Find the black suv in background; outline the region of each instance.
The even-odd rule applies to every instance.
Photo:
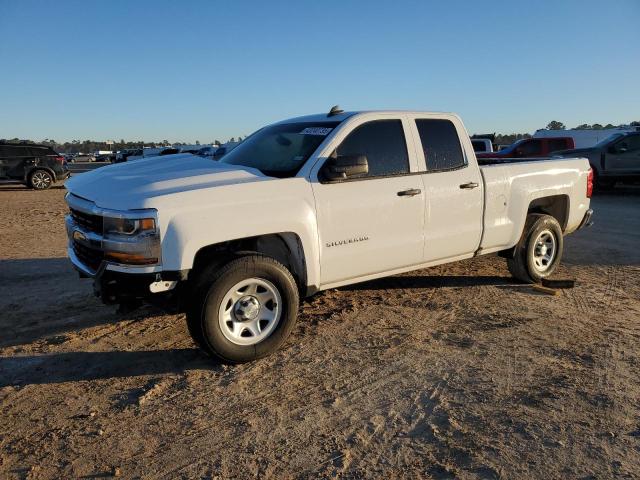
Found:
[[[57,153],[50,147],[40,145],[23,143],[13,144],[0,141],[0,179],[7,179],[20,181],[29,187],[38,190],[48,189],[56,182],[67,178],[70,174],[65,158]]]

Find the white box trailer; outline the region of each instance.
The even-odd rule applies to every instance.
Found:
[[[534,138],[563,137],[569,137],[573,138],[575,144],[575,148],[589,148],[604,140],[614,134],[625,134],[635,130],[639,127],[625,127],[623,128],[614,128],[594,130],[583,129],[557,130],[551,130],[541,129],[536,131],[533,136]]]

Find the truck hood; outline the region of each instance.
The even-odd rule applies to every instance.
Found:
[[[94,202],[98,207],[123,210],[146,208],[152,198],[188,191],[227,185],[273,179],[252,168],[225,164],[190,154],[176,154],[105,166],[70,178],[65,184],[66,189],[75,195]]]

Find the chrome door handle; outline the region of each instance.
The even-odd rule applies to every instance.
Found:
[[[408,190],[397,192],[397,195],[400,196],[413,196],[418,195],[422,192],[421,191],[420,189],[408,189]]]
[[[474,182],[470,182],[463,184],[459,185],[459,188],[464,189],[473,189],[478,187],[479,185],[478,183]]]

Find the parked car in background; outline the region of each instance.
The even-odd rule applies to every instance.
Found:
[[[559,157],[584,157],[588,159],[595,176],[595,182],[597,186],[604,189],[613,187],[616,182],[631,183],[640,182],[640,131],[629,133],[616,133],[611,135],[591,148],[571,149],[554,153]]]
[[[95,156],[95,161],[98,162],[115,162],[116,156],[115,154],[99,154]]]
[[[476,153],[489,153],[493,152],[493,145],[490,139],[471,138],[471,141],[473,148]]]
[[[215,153],[218,148],[217,146],[213,145],[208,145],[205,147],[201,147],[198,151],[194,153],[202,157],[213,158],[213,154]]]
[[[74,162],[92,162],[96,161],[95,155],[91,154],[78,153],[74,158]]]
[[[588,148],[592,147],[615,134],[624,134],[636,132],[640,132],[640,127],[635,127],[631,126],[630,127],[603,129],[581,129],[559,130],[548,130],[544,129],[538,130],[534,133],[533,138],[545,138],[562,136],[563,137],[571,137],[574,141],[575,148]]]
[[[115,163],[119,163],[127,161],[127,160],[130,156],[137,155],[142,155],[142,150],[141,148],[139,149],[125,149],[117,152],[116,155],[115,159]]]
[[[229,153],[241,143],[239,142],[227,142],[226,144],[222,145],[215,150],[212,157],[214,160],[218,160],[222,158],[224,156]]]
[[[564,236],[590,223],[591,170],[585,158],[549,159],[537,162],[500,162],[479,166],[462,121],[455,114],[393,111],[344,112],[335,108],[328,113],[284,120],[258,130],[217,163],[194,155],[166,156],[160,169],[150,160],[87,172],[67,182],[69,214],[66,218],[69,259],[82,276],[93,278],[94,290],[105,303],[173,302],[186,308],[187,327],[196,343],[209,353],[231,364],[250,361],[273,352],[288,338],[298,315],[300,296],[309,296],[319,291],[491,253],[500,253],[514,277],[524,282],[538,282],[554,273],[562,257]]]
[[[0,178],[19,181],[27,186],[36,190],[44,190],[50,188],[55,182],[63,180],[69,177],[69,170],[65,158],[54,151],[51,147],[28,143],[15,144],[0,142]]]
[[[157,156],[164,150],[172,147],[144,147],[140,149],[134,154],[128,156],[127,161],[139,160],[143,158]]]
[[[574,148],[574,143],[572,137],[555,137],[551,138],[537,138],[521,139],[505,149],[496,152],[486,153],[480,153],[476,155],[479,160],[492,158],[495,159],[506,158],[504,159],[547,157],[556,151]]]

